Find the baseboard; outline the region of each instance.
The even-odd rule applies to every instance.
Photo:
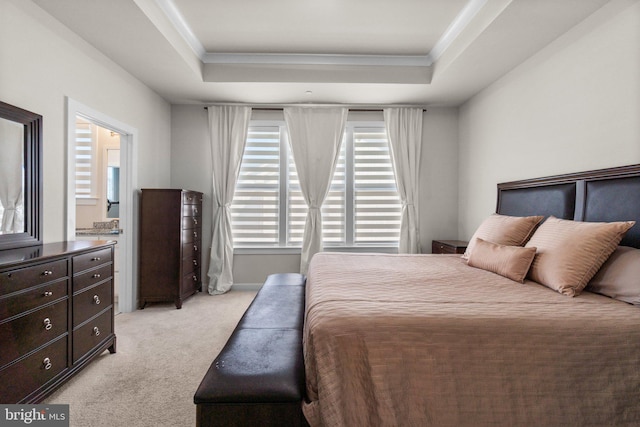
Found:
[[[257,291],[261,288],[263,284],[261,283],[235,283],[237,284],[233,284],[232,288],[233,290],[246,291]]]

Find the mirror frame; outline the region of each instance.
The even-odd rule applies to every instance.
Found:
[[[25,232],[0,235],[0,250],[4,250],[38,245],[42,245],[42,225],[43,219],[42,208],[42,116],[0,101],[0,118],[23,124],[24,128],[24,193],[23,197],[25,218]]]

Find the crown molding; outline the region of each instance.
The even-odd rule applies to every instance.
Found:
[[[484,7],[488,0],[470,0],[461,11],[454,19],[428,54],[429,59],[432,64],[439,59],[442,54],[450,47],[453,42],[471,22],[480,10]]]
[[[487,0],[469,0],[465,6],[455,18],[430,52],[425,55],[358,55],[336,54],[296,54],[256,53],[227,53],[207,52],[201,42],[195,35],[176,6],[173,0],[154,0],[158,6],[168,18],[174,27],[204,64],[222,64],[299,65],[303,66],[312,65],[337,66],[388,66],[411,67],[431,67],[434,63],[469,24],[487,2]]]
[[[221,64],[225,63],[234,64],[276,64],[299,65],[354,65],[377,66],[419,66],[423,67],[432,65],[432,63],[427,55],[356,55],[334,54],[270,54],[258,53],[254,54],[240,53],[206,53],[202,59],[204,64]]]
[[[206,53],[206,50],[200,41],[195,35],[181,13],[180,13],[173,0],[155,0],[156,3],[173,25],[178,32],[200,59],[202,61]]]

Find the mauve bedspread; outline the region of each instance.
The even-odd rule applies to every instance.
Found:
[[[567,426],[640,425],[640,309],[590,292],[572,299],[533,282],[517,283],[492,273],[467,266],[458,256],[321,253],[314,257],[308,273],[304,345],[308,399],[303,408],[311,426]]]

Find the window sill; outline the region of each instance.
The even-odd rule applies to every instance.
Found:
[[[234,249],[234,255],[300,255],[301,251],[301,248],[282,247],[274,247],[270,248],[238,248]],[[343,252],[364,253],[368,252],[385,253],[397,253],[397,246],[359,246],[357,247],[325,247],[324,252]]]

